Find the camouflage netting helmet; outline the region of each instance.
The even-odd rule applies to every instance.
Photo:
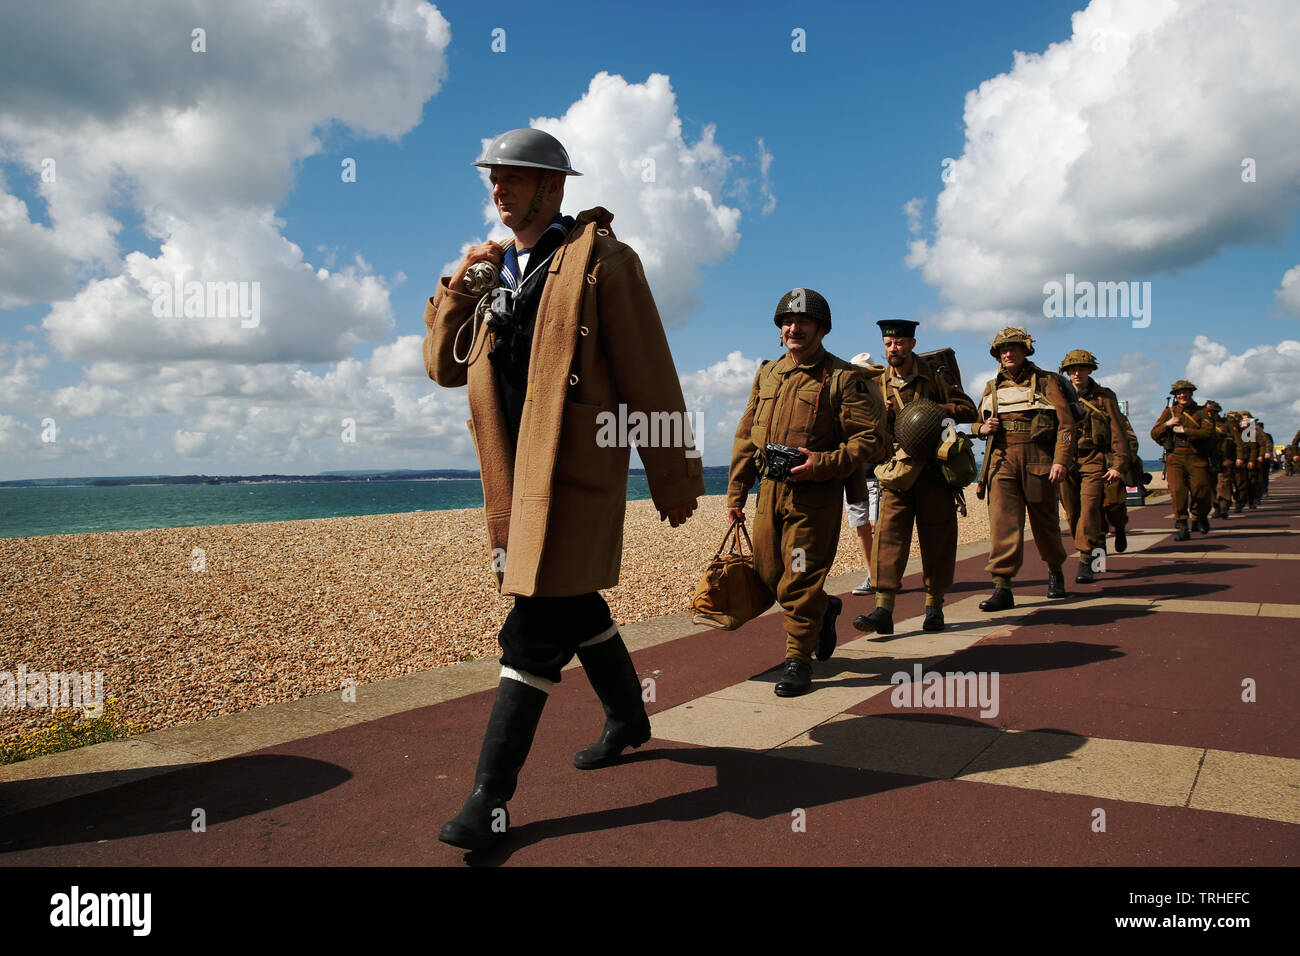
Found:
[[[1204,403],[1204,407],[1215,413],[1216,415],[1220,413],[1222,409],[1221,405],[1217,401],[1209,400]]]
[[[1098,367],[1097,360],[1093,354],[1083,349],[1075,349],[1068,353],[1062,361],[1059,370],[1064,373],[1069,368],[1073,366],[1085,366],[1095,371]]]
[[[529,128],[522,128],[508,131],[496,137],[483,154],[473,165],[478,167],[507,166],[534,168],[572,175],[583,175],[571,167],[569,157],[563,145],[553,136],[541,130]]]
[[[1172,395],[1184,390],[1195,391],[1196,387],[1194,384],[1186,380],[1178,380],[1170,387],[1170,394]]]
[[[1033,339],[1024,327],[1008,327],[999,332],[990,346],[990,356],[998,358],[1001,347],[1007,344],[1020,344],[1025,348],[1027,356],[1034,354]]]
[[[804,314],[816,322],[828,333],[831,328],[831,314],[827,300],[813,289],[795,288],[783,295],[774,314],[774,322],[779,328],[782,324],[782,317],[787,314]]]
[[[896,416],[894,428],[895,439],[907,454],[914,458],[928,458],[934,453],[939,444],[946,415],[942,406],[928,399],[917,398],[907,404]]]

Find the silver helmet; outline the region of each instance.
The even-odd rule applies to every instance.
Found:
[[[522,128],[508,131],[496,137],[473,165],[478,167],[509,166],[536,168],[571,175],[583,175],[571,167],[568,153],[557,139],[544,131],[530,128]]]

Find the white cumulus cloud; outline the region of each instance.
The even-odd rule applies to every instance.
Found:
[[[1208,260],[1230,245],[1278,238],[1291,223],[1300,198],[1300,58],[1295,54],[1300,8],[1293,0],[1095,0],[1073,16],[1073,36],[1040,54],[1015,53],[1014,68],[968,93],[965,105],[966,145],[937,201],[934,238],[913,240],[907,260],[951,305],[939,318],[947,328],[993,329],[1024,312],[1041,314],[1044,283],[1068,274],[1098,282],[1145,278]]]
[[[639,254],[663,321],[668,328],[683,326],[695,304],[691,291],[700,283],[700,268],[717,263],[738,246],[741,212],[721,201],[737,159],[715,141],[716,126],[705,124],[695,142],[686,142],[675,95],[667,76],[652,73],[644,83],[628,83],[623,77],[602,72],[594,76],[586,93],[560,117],[538,117],[529,124],[553,135],[565,146],[574,168],[584,175],[567,179],[564,206],[566,214],[601,205],[614,214],[613,233]],[[489,196],[484,205],[484,222],[493,225],[491,239],[508,237]],[[765,203],[775,204],[766,179],[772,156],[760,145]]]

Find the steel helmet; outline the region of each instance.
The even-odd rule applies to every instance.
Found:
[[[1063,373],[1070,367],[1075,366],[1086,366],[1095,371],[1098,367],[1097,360],[1093,354],[1083,349],[1075,349],[1068,353],[1061,363],[1059,370]]]
[[[946,414],[942,406],[926,398],[914,398],[897,415],[894,428],[895,440],[910,457],[924,459],[933,454],[940,443]]]
[[[508,131],[496,137],[473,165],[477,167],[508,166],[535,168],[571,175],[583,175],[571,167],[569,157],[563,145],[553,136],[541,130],[530,128],[521,128]]]
[[[1178,380],[1171,386],[1170,393],[1171,395],[1184,390],[1195,391],[1196,387],[1194,384],[1186,380]]]
[[[999,332],[990,346],[991,357],[998,358],[1000,349],[1004,344],[1019,344],[1026,348],[1026,356],[1034,354],[1033,339],[1024,327],[1008,327]]]
[[[804,314],[816,322],[828,333],[831,328],[831,313],[827,301],[815,290],[803,288],[796,288],[783,295],[774,314],[774,322],[779,328],[782,324],[781,319],[786,314]]]

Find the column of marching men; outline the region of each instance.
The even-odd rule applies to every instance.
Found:
[[[735,436],[727,501],[730,520],[743,522],[746,499],[758,481],[753,537],[756,571],[786,615],[787,651],[777,696],[798,696],[812,689],[812,658],[824,661],[834,654],[841,601],[822,588],[837,553],[841,494],[864,547],[869,576],[853,594],[875,594],[875,608],[852,621],[860,633],[893,634],[896,596],[906,570],[914,531],[919,541],[925,608],[922,630],[944,631],[943,600],[955,577],[959,513],[966,514],[966,489],[971,483],[989,511],[991,595],[978,606],[987,613],[1015,607],[1015,581],[1023,565],[1025,519],[1048,570],[1047,597],[1067,597],[1067,564],[1075,553],[1075,584],[1094,584],[1105,571],[1108,550],[1127,551],[1128,488],[1140,489],[1151,480],[1139,455],[1138,438],[1115,393],[1092,378],[1100,364],[1090,351],[1074,348],[1053,371],[1034,364],[1034,340],[1025,328],[1004,328],[989,346],[998,369],[976,402],[963,391],[956,355],[950,348],[918,352],[915,320],[880,321],[884,363],[877,365],[866,352],[845,363],[822,346],[831,326],[829,304],[813,289],[794,289],[782,296],[774,316],[786,355],[761,364]],[[1211,532],[1211,523],[1256,507],[1265,495],[1275,456],[1293,474],[1300,434],[1277,456],[1272,437],[1250,410],[1223,412],[1218,402],[1196,403],[1193,382],[1175,381],[1165,407],[1149,434],[1162,448],[1176,541]],[[984,439],[983,463],[977,474],[970,438]],[[1063,509],[1073,547],[1067,547],[1059,523]]]

